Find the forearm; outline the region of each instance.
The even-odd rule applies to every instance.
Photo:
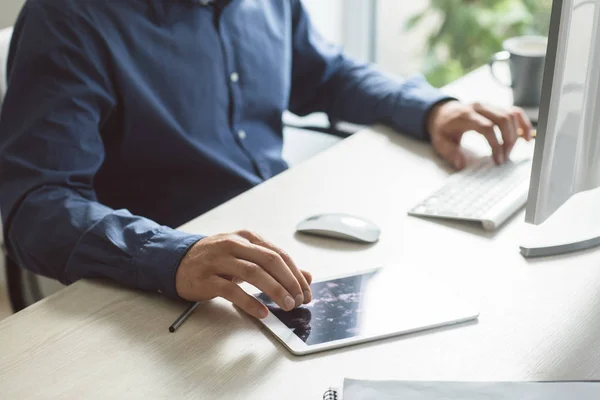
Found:
[[[427,138],[426,118],[433,105],[450,98],[434,88],[421,76],[416,76],[402,81],[386,75],[382,73],[373,67],[356,63],[350,60],[344,59],[338,71],[322,88],[323,94],[322,98],[327,98],[326,92],[333,94],[328,104],[324,104],[324,110],[334,122],[338,120],[367,125],[381,123],[389,126],[400,132],[422,139]]]
[[[327,113],[332,121],[344,121],[366,125],[382,123],[411,136],[423,139],[427,138],[426,123],[427,114],[434,105],[448,97],[428,84],[421,76],[402,81],[386,75],[372,66],[356,62],[345,56],[339,48],[328,43],[313,27],[301,1],[294,1],[293,6],[293,55],[292,88],[289,109],[296,114],[303,115],[319,111]]]
[[[114,210],[81,196],[77,192],[61,187],[48,187],[31,192],[20,202],[6,228],[6,241],[9,252],[21,266],[43,275],[48,276],[68,284],[83,278],[108,278],[129,287],[150,291],[158,291],[170,297],[177,298],[175,287],[175,274],[180,260],[191,246],[203,237],[186,234],[157,224],[150,220],[132,215],[127,210]]]

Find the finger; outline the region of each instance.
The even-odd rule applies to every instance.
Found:
[[[529,118],[526,114],[523,109],[514,106],[513,112],[516,117],[518,126],[524,133],[523,137],[526,141],[530,141],[533,137],[533,131],[534,129]]]
[[[503,140],[503,146],[498,148],[498,153],[496,154],[493,148],[495,154],[497,163],[502,164],[506,161],[508,154],[506,150],[513,147],[516,141],[518,133],[511,114],[504,111],[499,111],[487,106],[477,103],[475,103],[473,107],[476,112],[491,121],[500,128]],[[494,139],[495,137],[495,131],[494,133]]]
[[[497,164],[501,164],[503,159],[503,149],[499,142],[498,142],[494,128],[494,123],[488,119],[479,114],[474,112],[470,116],[466,124],[466,129],[470,129],[478,132],[484,136],[488,142],[492,150],[494,160]]]
[[[517,119],[515,114],[511,112],[510,115],[511,122],[513,126],[514,138],[510,141],[505,140],[503,141],[503,145],[505,153],[506,160],[508,160],[516,142],[519,136],[519,129]]]
[[[273,300],[282,309],[286,311],[292,310],[295,306],[295,300],[285,288],[260,266],[252,262],[242,259],[237,259],[232,257],[230,261],[221,264],[218,268],[220,272],[249,283],[259,289]]]
[[[301,272],[309,285],[311,285],[313,279],[312,274],[307,271],[301,270]]]
[[[303,304],[307,304],[311,301],[312,297],[310,286],[304,276],[291,257],[284,251],[273,244],[265,240],[258,235],[247,231],[241,231],[237,233],[256,245],[264,247],[277,253],[288,267],[301,287],[302,298],[296,298],[296,306]],[[290,290],[288,286],[284,285],[289,290]],[[284,275],[289,278],[288,274]],[[291,290],[290,293],[294,293]]]
[[[285,288],[292,296],[296,305],[302,304],[304,300],[304,295],[300,283],[293,273],[290,267],[279,254],[265,247],[255,245],[250,243],[245,251],[241,252],[239,256],[258,265],[263,269]]]
[[[293,272],[291,266],[287,264],[279,253],[268,248],[248,241],[247,243],[240,243],[233,254],[238,258],[252,262],[260,266],[285,288],[292,296],[296,305],[302,304],[304,300],[303,288]],[[306,288],[309,287],[305,282]]]
[[[257,318],[262,319],[266,318],[268,314],[268,308],[255,298],[247,293],[236,284],[224,279],[218,278],[213,282],[213,286],[219,296],[224,298],[243,310],[250,315]]]
[[[435,138],[432,143],[434,148],[442,158],[454,166],[457,170],[461,170],[465,165],[465,161],[464,156],[460,150],[460,143],[457,142],[446,136],[439,135]]]

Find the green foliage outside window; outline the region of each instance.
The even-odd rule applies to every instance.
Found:
[[[429,18],[438,17],[441,22],[433,31],[427,39],[427,51],[424,62],[423,70],[428,80],[435,86],[442,86],[462,76],[469,71],[486,63],[495,52],[502,50],[502,41],[513,36],[533,34],[547,36],[552,0],[431,0],[428,8],[408,20],[404,27],[409,31],[423,23]]]

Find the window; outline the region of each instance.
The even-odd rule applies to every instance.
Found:
[[[551,0],[432,0],[424,2],[399,2],[392,0],[377,0],[378,49],[376,61],[384,68],[396,73],[412,72],[419,70],[424,73],[430,82],[437,86],[441,86],[460,77],[471,70],[485,64],[495,52],[502,50],[502,42],[509,37],[524,35],[547,35],[551,8]]]
[[[486,63],[492,54],[502,49],[502,42],[508,37],[529,34],[547,35],[552,0],[430,0],[413,2],[393,0],[304,0],[316,26],[330,39],[344,46],[349,54],[364,61],[374,61],[385,71],[395,74],[405,76],[419,72],[424,73],[432,85],[441,86]]]

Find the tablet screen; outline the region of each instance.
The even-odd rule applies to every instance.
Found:
[[[301,339],[308,345],[314,345],[353,337],[361,335],[361,323],[365,298],[368,293],[369,282],[376,272],[346,277],[323,282],[318,282],[311,285],[313,298],[312,302],[288,312],[282,310],[264,294],[260,294],[256,297],[267,306],[271,312]]]
[[[445,276],[433,275],[428,269],[408,267],[387,267],[311,284],[313,298],[311,302],[288,312],[282,310],[263,293],[255,296],[269,308],[271,314],[264,324],[297,355],[402,334],[410,333],[476,319],[479,314],[468,299],[463,297],[466,287],[457,280]]]

